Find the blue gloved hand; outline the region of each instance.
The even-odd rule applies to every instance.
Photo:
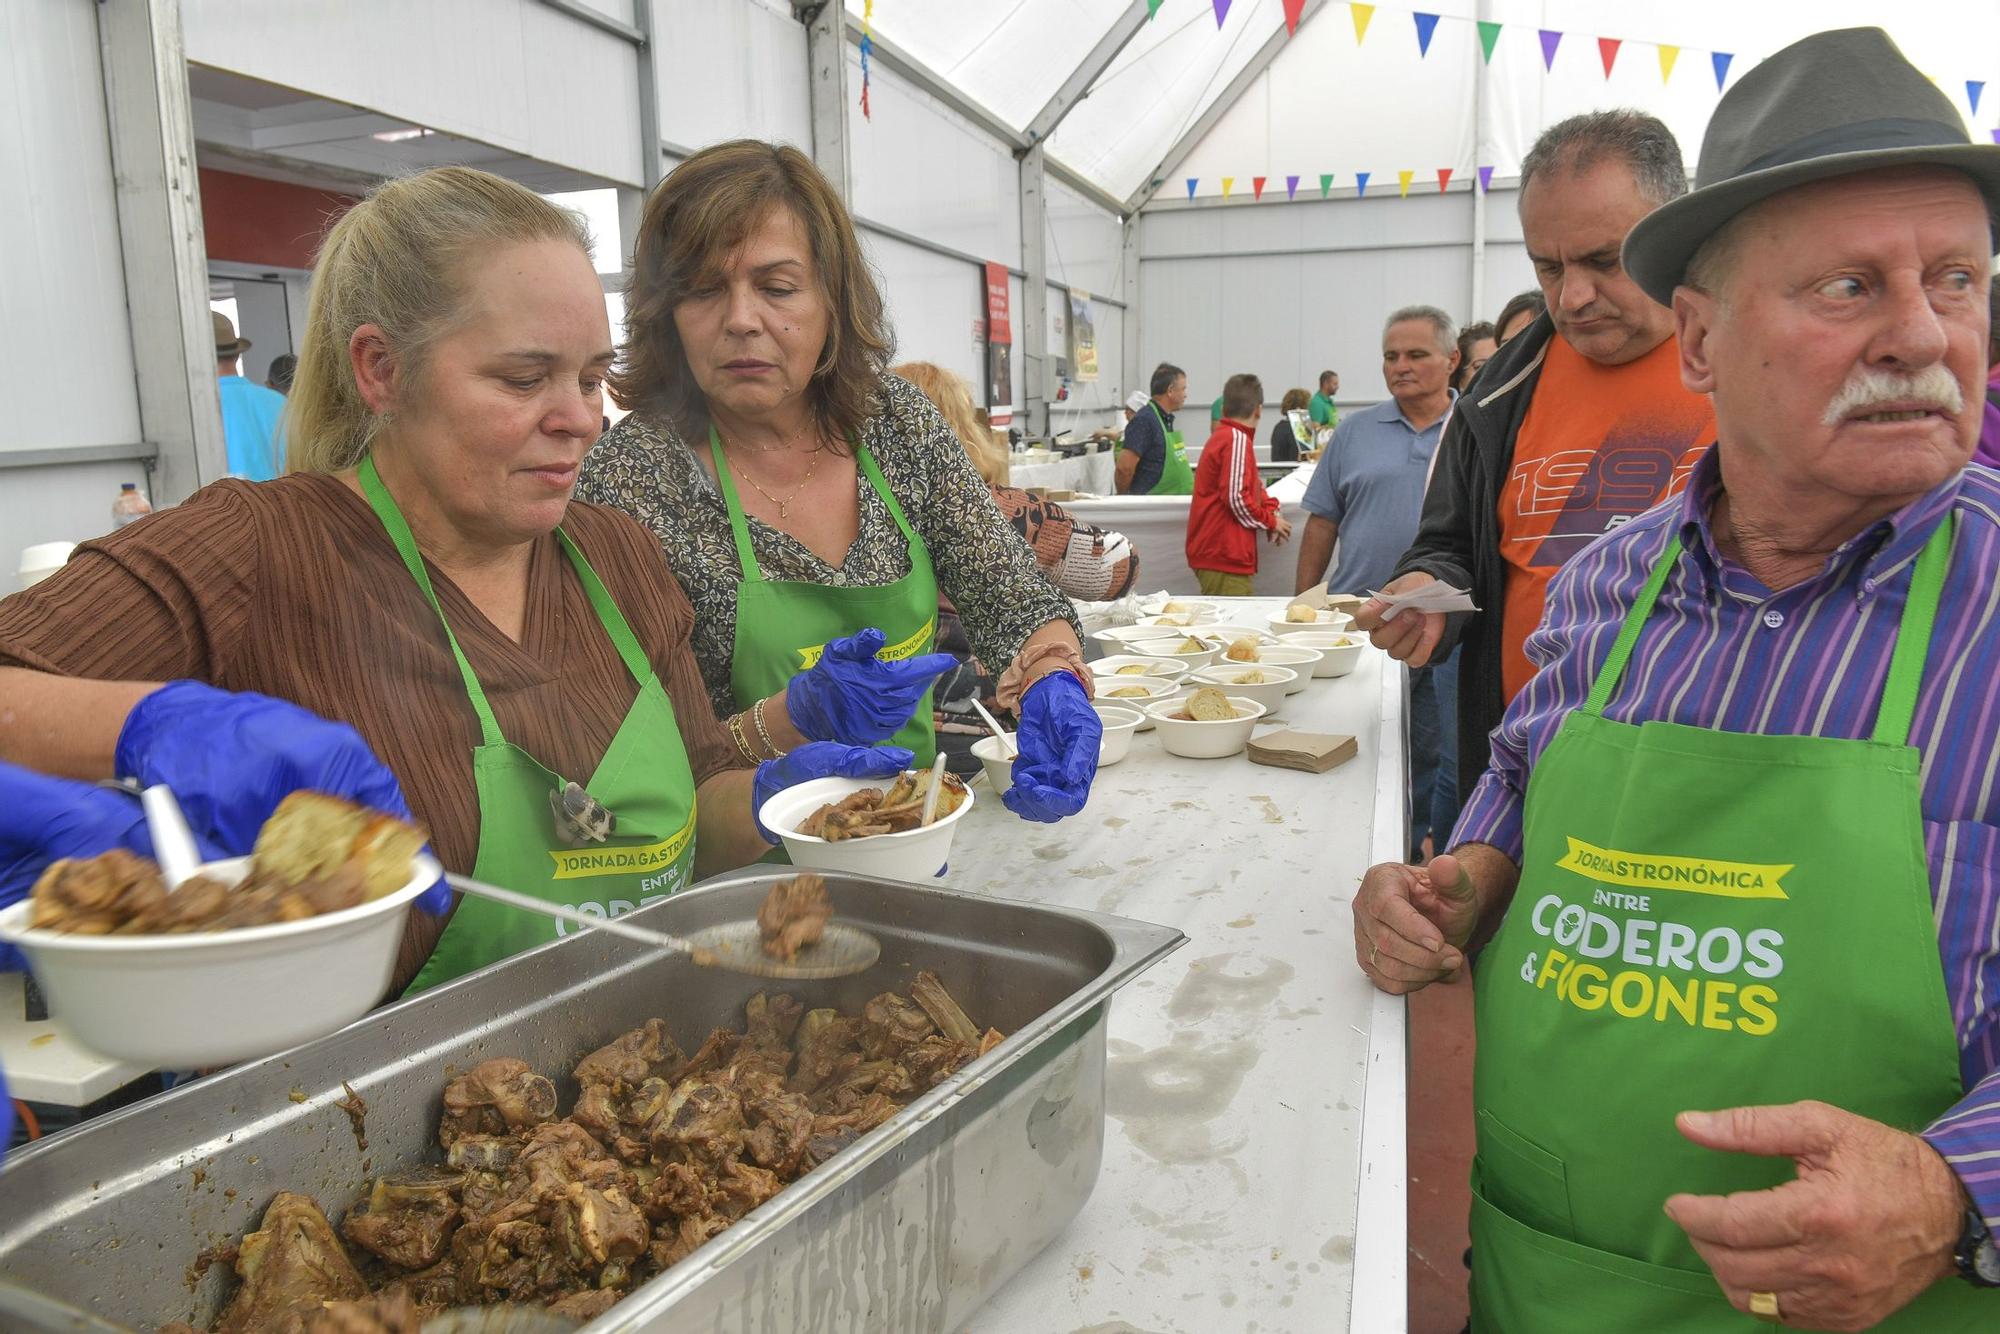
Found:
[[[55,777],[0,762],[0,908],[24,899],[47,866],[63,858],[88,858],[119,847],[150,857],[153,850],[139,798],[121,791]],[[26,963],[11,946],[0,945],[0,971],[23,970]],[[204,857],[222,856],[197,833]]]
[[[1012,786],[1002,797],[1004,804],[1023,819],[1053,823],[1083,810],[1097,769],[1103,725],[1079,679],[1068,671],[1054,671],[1042,677],[1029,687],[1022,699],[1016,736],[1018,752],[1012,766]]]
[[[814,667],[791,677],[786,690],[787,712],[798,731],[812,741],[871,744],[889,739],[909,721],[937,677],[958,664],[951,654],[930,654],[899,661],[883,661],[876,656],[887,638],[882,630],[869,627],[848,638],[829,640]]]
[[[115,750],[115,772],[146,787],[164,783],[172,789],[191,827],[224,856],[249,855],[260,830],[284,797],[301,788],[333,795],[408,821],[412,818],[398,781],[351,726],[326,720],[292,703],[253,693],[224,691],[196,681],[175,681],[143,697],[128,716]],[[437,916],[449,911],[453,894],[441,879],[416,900],[417,909]]]
[[[761,811],[766,801],[779,792],[803,782],[833,776],[862,779],[892,779],[912,764],[914,757],[910,749],[892,746],[866,747],[848,746],[837,742],[815,742],[800,747],[779,758],[758,764],[752,790],[752,813],[759,833],[773,845],[780,841],[761,821]]]
[[[13,1102],[9,1093],[4,1076],[4,1070],[0,1070],[0,1163],[4,1163],[12,1138],[14,1118]]]

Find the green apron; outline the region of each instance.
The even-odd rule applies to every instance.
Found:
[[[476,675],[444,617],[412,533],[370,458],[358,469],[362,488],[411,574],[437,613],[481,727],[482,743],[472,751],[481,827],[472,878],[523,892],[592,916],[615,917],[666,898],[691,883],[695,845],[695,797],[693,776],[672,706],[628,624],[578,548],[559,527],[558,539],[600,622],[640,689],[584,792],[614,818],[610,836],[574,847],[556,836],[552,804],[570,785],[503,737]],[[481,899],[462,896],[433,952],[405,994],[413,994],[568,933],[559,922]]]
[[[931,559],[865,445],[855,442],[858,467],[884,503],[907,542],[911,572],[895,582],[878,587],[834,587],[814,583],[765,579],[754,555],[748,523],[715,430],[710,428],[710,447],[718,485],[728,510],[742,573],[737,595],[730,684],[740,709],[782,691],[794,675],[815,666],[826,642],[872,626],[883,631],[887,642],[877,655],[884,660],[899,660],[930,652],[936,637],[939,596]],[[927,690],[910,720],[891,739],[914,752],[916,767],[929,767],[935,754],[932,694]]]
[[[1166,444],[1161,476],[1148,495],[1191,495],[1194,488],[1194,470],[1187,460],[1183,432],[1168,429],[1156,403],[1148,403],[1160,424]]]
[[[1477,968],[1476,1130],[1472,1217],[1474,1330],[1523,1334],[1682,1333],[1765,1328],[1733,1308],[1663,1204],[1668,1196],[1768,1189],[1796,1177],[1791,1160],[1708,1151],[1684,1139],[1673,1126],[1677,1112],[1816,1099],[1908,1131],[1922,1128],[1962,1096],[1959,1057],[1939,959],[1921,825],[1921,753],[1907,743],[1955,523],[1944,523],[1917,560],[1873,735],[1869,740],[1733,733],[1664,722],[1617,724],[1602,715],[1682,546],[1672,535],[1581,709],[1570,714],[1532,772],[1526,800],[1522,876],[1511,907]],[[2000,1300],[1957,1281],[1941,1281],[1879,1329],[1930,1333],[2000,1328]]]

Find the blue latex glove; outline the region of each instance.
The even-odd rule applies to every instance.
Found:
[[[191,827],[224,856],[249,855],[261,828],[284,797],[301,788],[337,796],[408,821],[412,818],[398,781],[351,726],[329,721],[286,701],[252,693],[223,691],[196,681],[176,681],[142,698],[129,714],[115,750],[115,773],[147,787],[163,783],[172,788]],[[417,909],[437,916],[450,910],[452,892],[441,879],[416,900]]]
[[[0,762],[0,908],[23,900],[49,864],[63,858],[88,858],[120,846],[149,858],[154,853],[139,800],[128,793],[47,775]],[[0,971],[25,970],[25,962],[11,946],[0,945]],[[221,856],[196,833],[204,856]]]
[[[815,666],[792,677],[786,688],[786,708],[795,727],[811,741],[866,745],[888,740],[910,720],[937,676],[959,664],[951,654],[930,654],[899,661],[883,661],[876,656],[887,638],[882,630],[869,627],[848,638],[829,640]]]
[[[1024,819],[1053,823],[1084,809],[1097,768],[1103,726],[1078,678],[1067,671],[1054,671],[1038,679],[1023,695],[1016,738],[1018,753],[1012,765],[1012,787],[1001,798],[1006,806]]]
[[[4,1163],[12,1138],[14,1118],[13,1102],[9,1093],[4,1076],[4,1070],[0,1070],[0,1163]]]
[[[759,832],[767,842],[778,844],[779,838],[764,826],[759,815],[766,801],[779,792],[803,782],[833,776],[862,779],[892,779],[912,764],[914,757],[911,750],[896,746],[856,747],[834,742],[815,742],[800,747],[779,758],[758,764],[753,782],[752,811]]]

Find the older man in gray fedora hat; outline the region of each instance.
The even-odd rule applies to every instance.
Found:
[[[1508,710],[1450,856],[1370,870],[1354,903],[1357,954],[1378,987],[1404,993],[1451,974],[1482,944],[1478,969],[1473,1327],[1509,1331],[1711,1331],[1744,1327],[1743,1315],[1805,1329],[2000,1330],[2000,1323],[2000,842],[2000,474],[1973,467],[1988,326],[1986,291],[2000,209],[2000,147],[1973,146],[1954,108],[1876,29],[1821,33],[1776,54],[1724,95],[1705,138],[1696,190],[1640,221],[1624,245],[1624,268],[1675,316],[1684,383],[1713,397],[1719,434],[1683,492],[1596,542],[1558,574],[1529,651],[1540,671]]]

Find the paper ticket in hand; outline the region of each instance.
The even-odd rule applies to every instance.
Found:
[[[1459,589],[1441,581],[1434,581],[1397,594],[1388,594],[1378,590],[1370,593],[1371,598],[1381,602],[1386,606],[1381,618],[1385,621],[1404,610],[1412,610],[1421,613],[1469,612],[1478,610],[1467,590]]]

